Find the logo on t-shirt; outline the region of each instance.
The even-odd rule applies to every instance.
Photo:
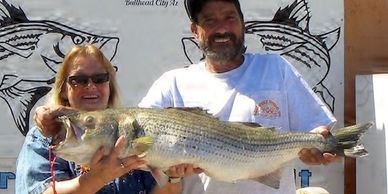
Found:
[[[267,99],[266,99],[255,105],[254,112],[253,110],[253,115],[262,117],[268,119],[275,119],[280,117],[282,115],[278,106],[273,100]]]

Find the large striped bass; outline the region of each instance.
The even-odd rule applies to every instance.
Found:
[[[60,117],[59,120],[63,123],[64,129],[54,140],[56,154],[64,159],[81,164],[88,164],[92,156],[100,146],[105,146],[108,153],[120,135],[124,135],[128,140],[119,157],[124,157],[136,154],[145,154],[144,160],[151,169],[158,169],[162,172],[171,166],[183,163],[190,163],[197,167],[202,168],[207,175],[220,181],[234,182],[244,179],[254,179],[278,189],[279,179],[271,177],[271,181],[265,180],[268,175],[278,171],[289,161],[298,157],[298,152],[303,148],[317,148],[321,151],[335,153],[352,157],[366,156],[367,152],[362,145],[358,143],[360,136],[373,124],[369,123],[344,128],[333,131],[333,135],[326,138],[317,133],[299,132],[281,132],[252,123],[231,122],[221,121],[202,110],[198,108],[172,108],[162,109],[140,108],[124,108],[90,112],[80,112]]]

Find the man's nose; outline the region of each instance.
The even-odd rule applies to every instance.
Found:
[[[216,33],[223,34],[230,31],[229,30],[229,29],[225,22],[220,21],[216,26],[215,31]]]
[[[229,32],[229,26],[228,21],[220,19],[216,22],[214,29],[215,29],[215,33],[224,34],[224,33]]]

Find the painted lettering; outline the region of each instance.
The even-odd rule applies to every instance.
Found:
[[[158,6],[162,6],[166,8],[168,5],[168,1],[166,0],[156,0],[155,4]]]
[[[8,189],[8,180],[11,179],[15,179],[15,174],[11,172],[0,172],[0,189]]]
[[[308,169],[305,169],[301,170],[298,174],[300,178],[301,176],[301,188],[307,187],[311,184],[309,184],[310,178],[312,175],[312,174]]]
[[[170,6],[178,6],[178,1],[174,0],[170,0]]]

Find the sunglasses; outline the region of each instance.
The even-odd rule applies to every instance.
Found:
[[[97,74],[89,76],[83,75],[79,75],[69,76],[67,79],[67,81],[70,85],[75,86],[84,86],[84,87],[88,85],[90,79],[94,84],[98,85],[106,82],[109,81],[109,73],[103,73],[101,74]]]

